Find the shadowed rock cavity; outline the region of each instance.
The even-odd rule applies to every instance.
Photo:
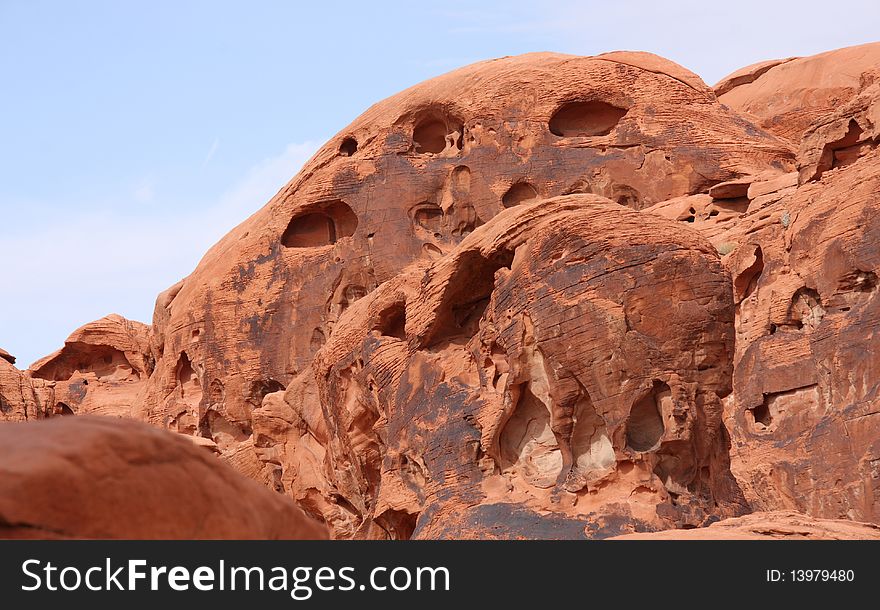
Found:
[[[555,135],[563,137],[592,136],[608,135],[626,114],[628,110],[600,101],[588,101],[586,102],[568,102],[555,111],[549,122],[549,129]]]
[[[342,201],[338,200],[316,205],[293,217],[282,235],[281,241],[284,246],[290,248],[304,248],[317,247],[335,244],[338,239],[352,236],[357,228],[358,222],[357,217],[349,206]]]

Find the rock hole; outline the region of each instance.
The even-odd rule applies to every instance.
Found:
[[[587,102],[572,102],[562,105],[552,116],[549,123],[549,128],[552,133],[560,137],[594,136],[607,135],[626,114],[628,110],[600,101],[589,101]]]
[[[671,399],[671,390],[666,383],[659,381],[654,381],[651,391],[636,402],[631,409],[626,428],[626,434],[627,446],[635,451],[642,452],[649,451],[657,447],[665,432],[665,429],[660,404]]]
[[[441,257],[443,253],[439,247],[434,244],[427,243],[423,245],[422,250],[425,256],[431,259],[436,259]]]
[[[578,402],[574,411],[572,432],[570,441],[573,460],[573,467],[568,479],[575,482],[574,487],[568,481],[565,487],[571,491],[575,491],[584,487],[581,483],[599,478],[614,468],[616,461],[613,445],[608,437],[604,420],[595,409],[588,393],[584,389],[584,394]]]
[[[199,435],[204,438],[208,438],[214,441],[222,452],[232,449],[249,438],[252,432],[248,426],[243,426],[231,421],[215,409],[209,409],[205,414],[199,425]]]
[[[419,513],[408,513],[404,511],[390,509],[385,511],[375,519],[375,523],[381,527],[386,533],[389,540],[410,540],[415,530]]]
[[[318,204],[302,211],[293,217],[284,232],[281,239],[283,246],[290,248],[305,248],[325,246],[334,244],[338,239],[352,236],[357,228],[358,222],[357,216],[347,204],[340,200],[335,200]]]
[[[378,321],[375,328],[383,335],[396,338],[402,340],[406,339],[405,327],[406,323],[406,307],[404,302],[399,302],[380,312]]]
[[[413,210],[413,221],[419,227],[432,234],[438,234],[442,226],[443,214],[442,210],[438,205],[428,202],[424,202],[416,206]]]
[[[342,141],[339,147],[339,153],[344,156],[350,157],[350,156],[354,155],[358,148],[358,144],[357,140],[353,137],[345,137]]]
[[[413,141],[415,152],[421,154],[438,154],[443,152],[448,148],[462,149],[463,124],[459,120],[449,117],[442,118],[434,116],[424,118],[416,124],[413,134]]]
[[[747,298],[753,293],[757,286],[759,279],[764,268],[764,264],[762,250],[760,246],[756,246],[753,253],[754,260],[747,268],[737,275],[734,281],[734,291],[735,301],[738,303]]]
[[[863,131],[854,119],[850,119],[847,132],[842,139],[827,143],[824,147],[815,173],[814,178],[820,177],[823,172],[840,167],[843,167],[855,161],[859,157],[856,155],[847,155],[843,151],[856,145],[859,141],[862,135]]]
[[[821,303],[821,299],[819,294],[816,290],[806,287],[802,287],[795,292],[791,298],[787,314],[787,324],[794,326],[799,329],[813,330],[820,324],[825,314],[825,310]]]
[[[123,352],[110,346],[74,342],[66,344],[59,355],[46,363],[32,373],[32,377],[54,381],[68,381],[77,371],[81,374],[94,373],[98,379],[103,379],[115,381],[131,381],[139,379],[140,375],[133,367]]]
[[[634,209],[640,209],[641,205],[641,197],[639,192],[634,188],[624,185],[614,185],[612,189],[612,196],[611,198],[619,204]]]
[[[505,208],[508,208],[537,199],[538,193],[534,186],[527,182],[520,181],[514,184],[509,189],[502,197],[502,203]]]
[[[773,420],[768,402],[765,396],[764,402],[760,405],[748,410],[752,417],[752,423],[759,429],[766,429],[770,427]]]
[[[532,393],[531,384],[527,382],[524,386],[515,410],[501,432],[499,443],[502,470],[515,471],[533,486],[544,489],[549,489],[555,485],[563,464],[563,458],[556,439],[550,425],[550,414],[545,404]]]
[[[834,293],[829,300],[828,307],[833,310],[840,311],[847,311],[872,299],[877,290],[878,284],[878,278],[874,272],[855,269],[839,277]]]
[[[255,408],[261,407],[264,398],[269,394],[285,390],[285,385],[274,379],[269,378],[252,381],[249,386],[244,399]]]
[[[73,411],[70,406],[63,402],[57,402],[53,410],[53,415],[58,416],[70,416],[75,415]]]
[[[867,293],[875,291],[878,283],[878,277],[874,272],[868,271],[864,271],[856,269],[840,278],[837,287],[838,292],[854,292]]]
[[[317,351],[326,343],[326,338],[324,332],[319,328],[314,328],[310,342],[310,346],[312,351]]]
[[[182,352],[178,361],[176,373],[176,377],[181,399],[184,403],[191,407],[195,407],[199,405],[203,396],[203,392],[199,378],[187,354]]]
[[[422,347],[432,345],[444,339],[459,336],[471,336],[476,332],[479,322],[489,301],[494,288],[496,272],[503,268],[510,268],[514,255],[514,250],[501,249],[488,258],[476,251],[467,251],[462,254],[446,288],[434,322],[423,340]]]

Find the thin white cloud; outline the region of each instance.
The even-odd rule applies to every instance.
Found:
[[[263,160],[254,165],[229,189],[221,196],[214,210],[219,220],[214,223],[219,224],[217,239],[256,210],[278,192],[299,170],[320,147],[320,143],[313,141],[289,144],[281,154]]]
[[[204,169],[209,163],[212,159],[219,148],[220,144],[220,138],[216,136],[211,146],[202,163],[201,168]]]
[[[136,186],[132,194],[135,201],[142,203],[148,203],[154,199],[154,182],[150,179],[145,179]]]

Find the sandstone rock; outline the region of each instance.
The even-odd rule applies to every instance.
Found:
[[[70,417],[41,422],[0,425],[0,537],[7,538],[263,539],[326,538],[326,528],[304,515],[289,499],[245,478],[202,449],[167,432],[129,420],[92,417]]]
[[[688,223],[689,227],[699,231],[707,237],[721,254],[727,254],[735,248],[725,240],[729,238],[728,231],[729,227],[736,224],[737,220],[743,216],[750,207],[750,202],[747,197],[714,199],[711,195],[701,194],[677,198],[656,204],[642,211],[685,223]]]
[[[728,93],[737,87],[752,83],[772,68],[797,59],[799,59],[795,57],[784,59],[768,60],[756,63],[737,70],[724,78],[716,84],[713,88],[715,94],[720,97]]]
[[[755,180],[749,185],[746,196],[751,200],[755,200],[759,198],[797,186],[798,182],[798,172],[792,172]]]
[[[880,140],[880,69],[867,74],[863,74],[861,91],[849,102],[830,114],[826,115],[814,122],[806,132],[800,148],[798,159],[799,178],[801,183],[818,178],[826,171],[849,165],[875,148]]]
[[[234,455],[251,470],[263,448],[253,438],[253,414],[267,395],[284,389],[309,368],[314,354],[330,338],[342,314],[413,261],[429,262],[451,252],[464,237],[507,208],[538,199],[578,192],[595,193],[637,209],[674,197],[703,192],[716,183],[773,169],[794,171],[792,148],[786,143],[754,127],[720,104],[697,76],[668,61],[646,53],[615,53],[592,58],[540,53],[478,63],[423,83],[373,106],[325,146],[272,201],[211,249],[191,275],[157,299],[151,347],[157,366],[134,410],[135,416],[179,432],[211,438],[227,459]],[[257,477],[273,487],[279,480],[278,466],[267,460]]]
[[[737,179],[720,183],[713,186],[709,189],[708,193],[712,198],[719,199],[733,199],[746,197],[753,180],[752,178],[747,177],[745,178]]]
[[[23,421],[43,417],[46,398],[52,390],[45,387],[39,380],[36,384],[5,359],[0,358],[0,422],[7,421]]]
[[[372,107],[328,143],[269,203],[210,250],[193,273],[158,296],[151,327],[111,316],[76,330],[61,350],[21,373],[0,355],[0,419],[20,420],[83,412],[134,417],[188,436],[186,451],[213,465],[218,456],[240,473],[286,495],[340,538],[602,538],[668,529],[671,537],[876,537],[875,527],[818,518],[880,523],[880,394],[878,268],[880,166],[877,43],[803,58],[767,62],[739,70],[711,90],[688,70],[648,53],[618,52],[592,57],[534,54],[478,63],[415,86]],[[114,535],[169,535],[126,523]],[[88,487],[86,474],[75,479],[77,494]],[[193,535],[189,521],[173,535]],[[743,520],[730,519],[751,510],[761,512]],[[280,535],[263,529],[246,536]]]
[[[29,373],[32,378],[51,382],[54,389],[54,402],[47,407],[55,414],[95,414],[113,416],[128,416],[138,394],[152,372],[154,364],[150,354],[149,327],[139,322],[133,322],[113,314],[79,328],[66,340],[63,348],[31,365]]]
[[[287,458],[275,463],[322,474],[326,481],[300,493],[317,511],[326,508],[336,536],[377,538],[540,537],[601,537],[625,531],[703,524],[708,518],[737,514],[746,508],[726,465],[727,438],[721,425],[722,397],[730,392],[733,321],[729,279],[711,245],[694,232],[592,195],[553,198],[505,211],[471,233],[458,247],[431,264],[417,263],[355,303],[340,319],[314,362],[314,389],[288,390],[286,407],[268,396],[258,414],[278,418]],[[299,448],[307,435],[323,450],[304,453],[302,462],[291,464],[290,445]],[[272,446],[270,425],[260,426],[264,446]]]
[[[880,63],[880,43],[872,43],[831,51],[812,56],[788,60],[770,65],[746,68],[723,79],[715,88],[720,101],[736,111],[754,118],[757,125],[798,145],[811,123],[833,112],[848,102],[860,91],[862,74],[875,70]],[[729,89],[729,84],[738,80],[742,73],[756,72],[755,78],[747,77],[744,83]]]
[[[880,419],[876,418],[880,371],[871,355],[880,350],[874,330],[880,322],[880,302],[875,298],[880,262],[876,248],[879,232],[876,194],[880,188],[880,152],[875,151],[800,187],[786,187],[774,201],[749,209],[725,228],[697,222],[686,225],[704,232],[725,255],[725,265],[731,270],[736,311],[736,350],[733,394],[726,399],[726,422],[733,438],[732,469],[751,506],[756,510],[792,509],[818,517],[880,522]],[[671,217],[672,202],[651,209]]]
[[[13,365],[15,364],[16,358],[10,354],[4,349],[0,348],[0,359],[2,359]]]
[[[875,152],[848,167],[831,173],[773,205],[775,214],[745,230],[734,285],[744,286],[738,312],[738,357],[731,417],[735,447],[734,468],[755,509],[793,508],[818,516],[880,522],[880,446],[876,440],[880,431],[876,399],[880,371],[871,355],[879,349],[874,331],[880,320],[880,302],[875,298],[880,261],[876,249],[878,234],[876,194],[880,188],[880,156]]]
[[[778,511],[774,512],[755,513],[741,517],[726,519],[713,524],[705,528],[629,534],[610,538],[614,540],[857,540],[880,539],[880,528],[876,525],[845,520],[817,519],[791,511]]]

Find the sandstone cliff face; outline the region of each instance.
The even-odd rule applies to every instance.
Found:
[[[94,417],[67,417],[44,422],[0,425],[0,452],[3,474],[0,478],[0,538],[204,539],[213,538],[254,539],[327,538],[326,528],[302,513],[291,501],[238,474],[204,450],[184,439],[138,422]]]
[[[880,189],[878,44],[803,58],[769,61],[739,70],[711,90],[688,70],[648,53],[613,53],[592,57],[533,54],[475,64],[413,87],[370,108],[326,145],[267,205],[212,248],[192,274],[159,296],[150,328],[112,315],[75,331],[61,350],[20,373],[0,354],[1,418],[17,420],[86,413],[132,417],[191,437],[207,460],[212,452],[247,476],[286,495],[340,538],[600,538],[724,522],[689,536],[875,537],[872,527],[827,524],[777,513],[730,521],[745,512],[792,510],[818,517],[880,523],[880,451],[877,412],[878,234],[875,195]]]

